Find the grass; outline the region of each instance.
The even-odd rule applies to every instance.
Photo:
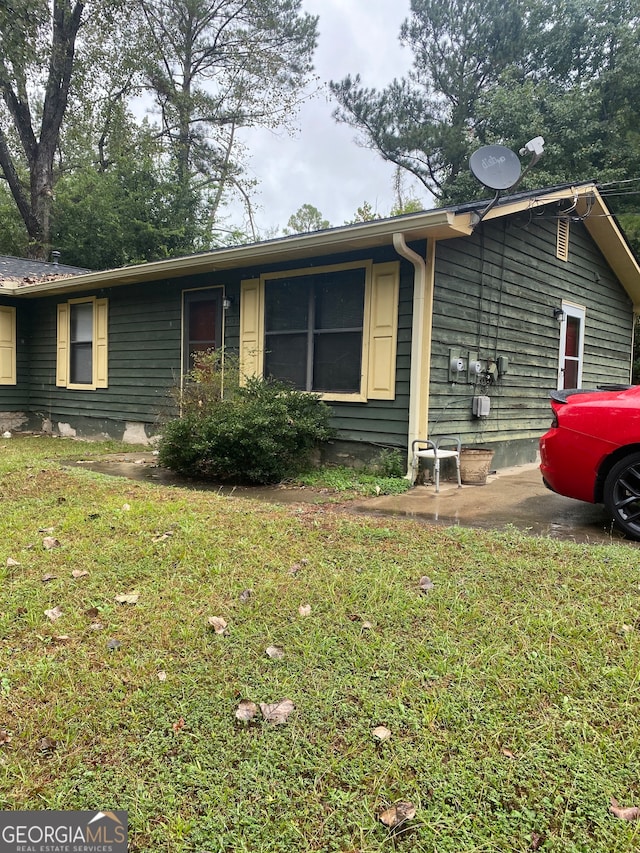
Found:
[[[636,851],[640,846],[640,822],[620,821],[608,813],[610,796],[629,806],[640,804],[639,575],[637,549],[622,544],[578,545],[528,537],[515,530],[499,533],[418,525],[409,521],[361,517],[327,506],[279,506],[210,493],[138,483],[59,466],[59,460],[104,454],[105,447],[40,438],[0,440],[0,727],[11,739],[0,747],[0,809],[128,809],[131,851],[220,853],[430,851]],[[297,706],[285,725],[237,722],[234,711],[242,698],[267,703],[288,698]],[[382,809],[402,799],[414,803],[417,816],[393,833],[376,818]],[[218,636],[206,623],[210,615],[225,617],[229,632]],[[116,604],[115,595],[138,591],[137,605]],[[380,744],[371,734],[377,725],[387,726],[392,736]],[[284,649],[283,659],[270,659],[264,652],[272,644]],[[426,596],[417,587],[423,574],[435,584]],[[58,605],[63,615],[52,623],[43,612]],[[60,540],[51,551],[42,546],[47,534]],[[73,569],[90,573],[74,580]]]
[[[341,466],[327,467],[309,471],[296,477],[293,483],[317,489],[322,489],[337,494],[342,498],[385,495],[402,494],[411,488],[410,481],[401,476],[391,476],[381,473]]]

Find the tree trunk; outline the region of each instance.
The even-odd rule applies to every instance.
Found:
[[[53,0],[53,23],[48,74],[43,106],[39,141],[35,137],[26,89],[20,82],[27,77],[25,65],[12,79],[4,62],[0,73],[0,88],[22,146],[29,171],[29,191],[28,195],[18,176],[14,158],[9,149],[6,135],[0,127],[0,164],[28,233],[29,239],[29,258],[47,260],[50,252],[50,234],[54,176],[54,157],[67,104],[75,51],[75,43],[85,3],[76,2],[72,10],[70,0]],[[18,57],[9,57],[10,63],[19,64]]]

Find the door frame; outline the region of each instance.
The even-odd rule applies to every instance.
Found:
[[[223,306],[224,288],[221,284],[182,291],[182,316],[181,339],[181,371],[184,376],[190,371],[189,362],[188,341],[189,319],[191,306],[212,297],[217,300],[215,337],[217,350],[224,346],[224,310]]]
[[[567,357],[574,358],[577,362],[577,388],[582,387],[582,380],[584,353],[584,345],[586,310],[585,306],[564,300],[562,302],[562,318],[560,328],[559,355],[558,364],[558,389],[565,389],[564,383],[565,363]],[[577,357],[566,355],[567,331],[567,318],[571,317],[580,320],[579,329],[578,352]]]

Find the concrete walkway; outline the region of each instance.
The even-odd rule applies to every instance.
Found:
[[[537,463],[503,470],[489,476],[486,485],[463,486],[459,489],[455,482],[441,483],[441,492],[436,494],[434,486],[417,486],[401,496],[385,496],[359,501],[352,507],[359,512],[404,516],[427,523],[467,526],[488,529],[503,529],[511,525],[538,535],[580,542],[626,542],[617,531],[613,531],[604,507],[585,503],[554,494],[544,486]]]
[[[610,519],[601,505],[592,505],[554,494],[544,487],[537,463],[502,470],[489,476],[486,485],[464,485],[460,490],[455,482],[441,482],[441,491],[436,495],[434,486],[417,486],[402,495],[377,497],[346,502],[342,506],[342,510],[377,515],[402,516],[422,523],[460,526],[499,530],[512,526],[536,535],[578,542],[627,542],[618,531],[612,530]],[[67,463],[103,473],[162,484],[210,490],[224,494],[268,500],[278,503],[326,504],[335,500],[335,495],[310,489],[278,486],[270,487],[236,487],[200,484],[178,477],[166,469],[156,467],[156,457],[150,452],[116,454],[102,461],[77,461]],[[640,543],[628,542],[633,547]]]

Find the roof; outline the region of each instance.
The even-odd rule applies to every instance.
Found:
[[[428,239],[442,240],[471,235],[478,224],[479,214],[487,208],[488,201],[484,200],[350,225],[158,261],[97,272],[74,274],[70,277],[32,283],[19,287],[3,282],[3,289],[11,289],[13,296],[28,297],[134,284],[157,280],[259,265],[281,263],[344,252],[370,249],[391,244],[394,234],[402,234],[407,242]],[[506,216],[529,211],[533,215],[544,206],[555,204],[561,207],[556,215],[567,215],[581,220],[632,300],[635,309],[640,311],[640,266],[614,217],[608,209],[593,181],[577,184],[569,184],[504,196],[486,213],[485,222]]]
[[[42,261],[6,256],[0,256],[0,289],[14,289],[68,277],[89,272],[86,268],[60,264],[56,262],[51,263]]]

